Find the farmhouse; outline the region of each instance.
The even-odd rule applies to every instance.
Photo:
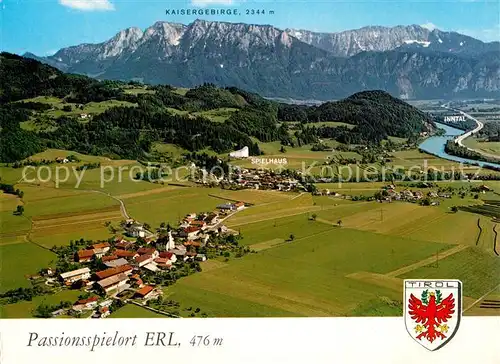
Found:
[[[183,229],[179,232],[179,236],[182,237],[186,238],[190,240],[194,240],[199,232],[200,232],[200,228],[193,226],[191,226]]]
[[[133,223],[126,227],[126,229],[127,233],[131,236],[137,238],[139,237],[144,238],[146,234],[146,230],[144,228],[142,224],[134,223]]]
[[[134,265],[140,268],[152,262],[153,262],[154,259],[152,255],[146,254],[144,255],[142,255],[136,258],[135,259]]]
[[[163,269],[167,269],[171,268],[172,264],[172,261],[166,258],[156,258],[154,261],[158,267],[162,268]]]
[[[112,291],[115,290],[119,290],[125,286],[128,280],[128,276],[124,273],[120,273],[97,282],[98,286],[103,292],[107,294]]]
[[[134,245],[133,243],[128,241],[123,240],[115,244],[115,248],[120,249],[127,250],[133,247]]]
[[[90,278],[90,269],[88,268],[84,268],[76,270],[60,274],[60,278],[64,281],[65,284],[70,284],[78,281],[83,280]]]
[[[109,316],[110,314],[110,312],[109,307],[102,307],[91,317],[96,318],[105,318]]]
[[[238,211],[239,211],[245,208],[245,203],[243,202],[238,202],[234,204],[235,209]]]
[[[70,161],[66,158],[62,157],[57,157],[56,160],[57,163],[64,163],[64,164],[69,162]]]
[[[92,247],[97,258],[101,258],[110,250],[110,246],[109,243],[99,243],[91,246]]]
[[[124,266],[120,266],[112,268],[111,268],[101,271],[95,273],[96,277],[100,280],[101,280],[120,274],[124,274],[129,275],[131,274],[133,269],[131,266],[127,265],[122,265]]]
[[[202,230],[203,230],[206,226],[207,225],[205,221],[200,221],[199,220],[191,222],[190,226],[196,227]]]
[[[72,309],[76,311],[81,311],[91,309],[95,307],[97,305],[98,301],[98,297],[94,296],[86,299],[82,299],[77,301],[73,306]]]
[[[142,256],[143,255],[150,255],[154,258],[158,257],[159,255],[158,251],[154,248],[143,248],[145,247],[138,249],[137,253]]]
[[[159,269],[156,264],[157,263],[151,262],[141,267],[143,268],[154,273],[158,271]]]
[[[119,250],[117,250],[113,253],[119,258],[132,259],[139,256],[140,255],[136,252],[132,251]]]
[[[119,259],[111,260],[109,261],[104,263],[107,267],[112,268],[128,265],[128,261],[126,259],[122,258],[117,258]]]
[[[154,292],[154,288],[150,286],[145,286],[136,291],[135,296],[139,298],[146,299],[150,297]]]
[[[75,261],[82,263],[90,262],[92,259],[94,255],[94,250],[79,250],[75,255]]]
[[[198,261],[202,261],[203,262],[207,260],[207,258],[205,254],[199,254],[196,256],[196,260]]]
[[[111,261],[118,259],[119,258],[115,255],[111,255],[107,256],[103,256],[101,259],[103,263]]]
[[[168,252],[161,252],[159,256],[160,258],[167,259],[173,263],[175,263],[177,260],[177,258],[174,252],[170,251]]]
[[[222,211],[234,211],[235,209],[235,208],[234,204],[227,203],[225,204],[221,204],[217,206],[217,210],[218,209]]]

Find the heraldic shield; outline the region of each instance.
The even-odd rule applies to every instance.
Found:
[[[460,324],[462,313],[462,283],[458,280],[416,280],[404,280],[404,316],[406,328],[412,338],[427,349],[431,351],[439,349],[449,342],[457,332]]]

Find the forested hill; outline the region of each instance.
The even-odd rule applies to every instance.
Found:
[[[140,85],[134,82],[98,81],[88,77],[66,74],[37,61],[2,52],[0,56],[0,120],[1,132],[0,161],[11,162],[23,159],[46,148],[56,148],[73,150],[83,153],[108,156],[112,158],[147,158],[154,142],[173,143],[189,151],[211,150],[222,154],[248,145],[252,155],[260,155],[259,142],[281,141],[283,145],[292,146],[317,142],[319,138],[334,138],[343,143],[373,144],[389,136],[411,137],[432,129],[432,122],[425,114],[382,91],[367,91],[356,94],[344,100],[313,107],[280,104],[237,88],[219,88],[211,84],[205,84],[189,90],[179,90],[167,85],[153,86]],[[339,121],[355,125],[353,129],[323,126],[316,128],[313,123],[321,121]],[[82,121],[79,112],[90,106],[104,104],[106,108]],[[291,121],[299,123],[293,134],[288,126]],[[53,100],[49,103],[44,101],[38,96],[48,96]],[[222,113],[226,116],[217,119],[209,116]]]

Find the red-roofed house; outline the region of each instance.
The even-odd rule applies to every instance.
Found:
[[[206,226],[207,225],[205,221],[196,220],[196,221],[191,222],[191,226],[201,228],[199,229],[204,229]]]
[[[114,255],[109,255],[111,256],[103,256],[102,258],[102,262],[106,262],[111,261],[118,259],[118,256]]]
[[[184,243],[184,247],[185,246],[201,247],[201,243],[197,241],[193,241],[189,240]]]
[[[199,232],[200,232],[200,227],[190,226],[180,231],[179,235],[180,237],[184,237],[190,240],[194,240]]]
[[[115,244],[115,247],[118,249],[128,250],[134,246],[134,243],[127,241],[123,240]]]
[[[178,260],[177,259],[176,255],[172,252],[161,252],[159,256],[160,258],[164,258],[169,260],[173,263],[174,263]]]
[[[158,257],[159,255],[158,251],[154,248],[147,248],[143,247],[139,249],[138,249],[137,253],[140,255],[150,255],[154,258]]]
[[[76,311],[81,311],[86,309],[90,309],[94,308],[97,304],[99,298],[95,296],[85,299],[78,300],[73,306],[72,309]]]
[[[133,268],[129,265],[122,265],[124,266],[119,266],[114,268],[110,268],[102,271],[96,272],[95,275],[99,281],[122,273],[128,275],[132,273]]]
[[[132,259],[139,256],[140,255],[136,252],[132,251],[119,250],[116,250],[114,254],[119,258]]]
[[[144,299],[146,299],[151,296],[154,292],[154,288],[150,286],[144,286],[135,292],[135,296]]]
[[[94,255],[94,250],[79,250],[75,256],[75,261],[79,262],[80,263],[90,262],[92,259]]]
[[[135,259],[135,265],[138,267],[142,267],[152,262],[153,262],[154,259],[152,255],[146,254],[144,255],[142,255],[136,258]]]

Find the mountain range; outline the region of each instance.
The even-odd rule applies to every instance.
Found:
[[[52,56],[41,57],[28,53],[24,56],[39,60],[66,72],[82,74],[101,79],[133,80],[154,84],[170,84],[183,87],[192,87],[206,82],[222,86],[235,86],[270,97],[328,100],[341,98],[362,90],[381,89],[403,99],[460,98],[495,97],[500,90],[500,42],[487,43],[459,33],[428,29],[417,25],[389,27],[373,26],[336,33],[318,33],[305,30],[288,29],[282,30],[272,26],[197,20],[188,25],[165,22],[157,22],[145,30],[134,27],[123,30],[107,41],[97,44],[83,44],[61,49]]]

